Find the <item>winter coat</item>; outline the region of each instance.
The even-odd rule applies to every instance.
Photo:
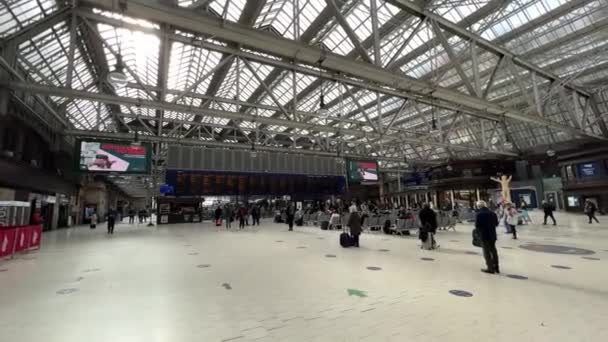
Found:
[[[495,213],[491,211],[487,208],[481,208],[478,212],[475,223],[475,228],[479,233],[479,235],[483,241],[496,241],[497,239],[496,227],[498,226],[498,219]]]
[[[420,211],[419,216],[419,217],[421,224],[421,228],[423,228],[428,232],[432,233],[436,233],[437,225],[438,227],[436,214],[433,210],[429,208],[424,208]]]
[[[354,213],[351,213],[348,220],[348,224],[347,224],[350,229],[351,234],[355,234],[356,235],[361,233],[362,232],[361,223],[361,219],[358,213],[356,212],[352,212]]]

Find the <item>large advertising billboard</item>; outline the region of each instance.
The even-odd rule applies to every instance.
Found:
[[[379,178],[378,173],[378,166],[377,162],[373,161],[361,161],[349,160],[348,163],[348,169],[347,169],[349,181],[355,183],[378,182]]]
[[[149,144],[134,144],[123,142],[99,141],[81,140],[77,142],[77,155],[79,156],[78,169],[82,172],[115,173],[149,173],[150,169],[151,152],[151,148]]]

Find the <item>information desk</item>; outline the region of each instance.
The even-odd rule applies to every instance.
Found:
[[[160,197],[158,200],[158,207],[157,224],[167,224],[190,223],[198,223],[202,222],[202,213],[201,206],[204,201],[202,198],[187,198],[165,197]]]

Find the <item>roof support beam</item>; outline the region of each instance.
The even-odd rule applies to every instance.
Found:
[[[340,25],[347,35],[349,39],[355,48],[359,56],[366,62],[371,64],[373,63],[367,52],[367,50],[362,46],[361,42],[342,14],[335,0],[325,0],[327,6],[333,10],[335,17]]]
[[[24,42],[29,40],[51,28],[61,22],[65,21],[72,13],[72,7],[63,7],[40,20],[32,23],[18,31],[2,39],[2,44],[13,43],[17,46]]]
[[[374,82],[394,89],[399,92],[405,92],[421,98],[435,98],[434,101],[444,101],[453,103],[476,112],[482,112],[499,119],[505,116],[511,119],[549,127],[578,135],[586,135],[593,138],[602,139],[602,137],[535,116],[531,116],[524,113],[497,105],[491,102],[463,94],[459,92],[441,87],[432,87],[429,83],[411,79],[369,64],[353,61],[348,58],[328,53],[317,48],[289,40],[280,38],[240,25],[223,21],[216,18],[209,18],[186,10],[164,6],[152,0],[125,0],[127,7],[125,14],[136,16],[156,22],[164,22],[199,34],[212,35],[217,39],[232,42],[280,57],[294,59],[302,63],[313,65],[317,63],[321,57],[326,57],[323,66],[327,69],[349,75],[368,82]],[[84,0],[85,3],[112,10],[104,0]]]
[[[400,134],[381,134],[373,132],[365,132],[358,130],[331,127],[322,125],[305,123],[289,120],[257,116],[236,112],[196,108],[186,105],[172,104],[167,102],[143,99],[137,99],[106,94],[83,91],[71,89],[21,82],[9,82],[0,82],[0,85],[8,86],[16,90],[38,94],[71,98],[77,98],[128,106],[139,106],[154,109],[174,111],[205,117],[219,117],[234,120],[255,121],[264,124],[281,126],[332,133],[338,132],[355,137],[381,139],[386,143],[412,143],[440,147],[448,147],[455,150],[472,151],[502,155],[515,156],[511,153],[484,149],[468,145],[454,145],[431,141],[425,141]]]
[[[564,82],[559,77],[525,60],[508,50],[487,40],[476,34],[471,32],[464,28],[440,16],[426,10],[408,0],[386,0],[390,3],[403,10],[411,13],[416,16],[427,17],[435,22],[445,30],[465,40],[474,42],[482,48],[499,56],[507,56],[512,58],[513,63],[527,70],[536,72],[538,75],[557,82]],[[573,85],[566,82],[565,86],[572,90],[579,92],[583,96],[588,97],[589,93]]]

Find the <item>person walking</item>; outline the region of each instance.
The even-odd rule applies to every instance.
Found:
[[[589,219],[589,224],[592,224],[592,219],[596,221],[597,224],[600,221],[596,218],[595,213],[597,211],[597,207],[594,202],[586,198],[584,210],[587,215]]]
[[[517,211],[511,203],[507,203],[506,206],[506,221],[510,229],[510,231],[513,235],[513,239],[517,239],[517,234],[516,227],[518,223],[518,221],[519,215]]]
[[[549,217],[552,219],[554,227],[556,225],[556,221],[554,217],[553,212],[556,210],[555,205],[552,204],[554,203],[550,203],[545,200],[542,201],[542,206],[544,213],[544,221],[543,225],[547,225],[547,218]]]
[[[114,209],[110,209],[108,212],[107,217],[107,228],[108,234],[113,234],[114,230],[115,223],[116,219],[116,212]]]
[[[491,274],[500,274],[499,259],[496,247],[497,236],[496,232],[496,228],[499,224],[497,215],[494,212],[487,208],[486,202],[482,201],[478,201],[477,206],[479,209],[476,217],[475,228],[477,235],[480,239],[487,268],[480,271]]]
[[[229,229],[231,228],[231,224],[233,219],[233,210],[230,204],[226,204],[223,211],[223,216],[226,223],[226,228]]]
[[[216,226],[221,226],[222,210],[219,204],[215,210],[214,214],[215,222]]]
[[[431,209],[430,205],[429,203],[425,203],[422,210],[419,213],[419,217],[421,226],[420,233],[420,239],[422,242],[421,248],[429,250],[434,249],[438,247],[434,238],[437,228],[437,217],[435,211]]]
[[[287,222],[289,227],[289,231],[293,231],[293,228],[295,216],[295,212],[296,212],[294,204],[291,202],[290,201],[286,210]]]
[[[132,207],[128,212],[129,220],[129,224],[134,224],[135,222],[135,211]]]
[[[255,227],[256,223],[259,227],[260,223],[260,218],[261,214],[260,209],[258,205],[254,205],[251,211],[252,221],[254,222],[252,222]]]
[[[522,200],[520,207],[521,212],[522,222],[525,224],[531,224],[533,223],[531,218],[530,218],[528,210],[528,206],[526,202]]]
[[[95,229],[96,227],[97,221],[98,223],[98,218],[96,212],[93,212],[90,217],[90,229]]]
[[[349,208],[350,213],[347,226],[348,226],[353,240],[353,246],[359,248],[359,238],[362,231],[361,219],[357,211],[356,205]]]
[[[237,212],[237,216],[239,220],[239,229],[241,229],[241,230],[245,228],[246,219],[247,215],[247,208],[243,205],[241,205],[238,210]]]

